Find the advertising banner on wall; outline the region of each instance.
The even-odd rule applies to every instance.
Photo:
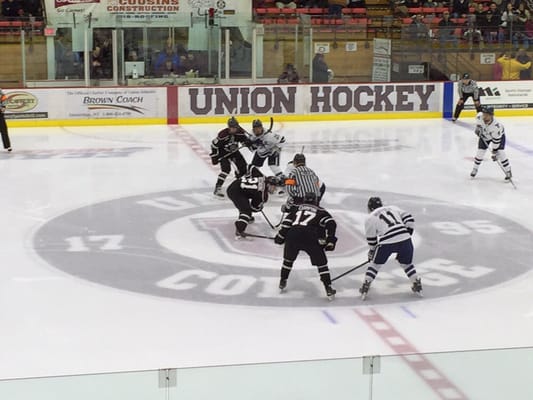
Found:
[[[48,24],[52,26],[58,26],[66,23],[72,23],[76,19],[78,23],[90,19],[92,27],[104,26],[109,28],[118,16],[122,21],[131,20],[149,21],[155,25],[159,20],[163,23],[176,17],[187,18],[192,14],[196,16],[204,14],[210,8],[215,9],[217,14],[222,15],[224,10],[230,10],[243,15],[251,15],[250,3],[246,1],[231,0],[105,0],[44,0]],[[76,14],[77,18],[73,18],[72,14]]]
[[[17,90],[5,90],[8,97],[5,118],[13,120],[85,120],[108,119],[147,119],[166,118],[167,111],[166,88],[68,88],[66,89],[39,89]]]
[[[483,105],[489,105],[497,109],[533,109],[533,86],[525,84],[519,81],[485,81],[483,82],[477,82],[480,90],[480,100]],[[465,103],[465,109],[472,110],[475,108],[471,100]],[[454,84],[454,105],[458,99],[457,87],[457,83]]]
[[[282,115],[287,116],[355,113],[410,112],[439,112],[442,107],[442,83],[402,83],[396,84],[327,85],[246,86],[188,87],[179,87],[178,98],[180,120],[184,118],[225,116],[230,115]]]

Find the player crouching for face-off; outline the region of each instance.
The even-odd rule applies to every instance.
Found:
[[[295,199],[295,204],[283,219],[280,230],[274,240],[276,244],[284,244],[283,263],[281,271],[279,288],[282,292],[286,289],[288,279],[294,263],[300,251],[304,251],[309,255],[312,265],[316,266],[325,289],[327,297],[331,300],[337,291],[331,287],[331,279],[325,251],[334,251],[337,240],[335,235],[337,225],[330,213],[317,205],[317,196],[313,192],[305,194],[303,198]]]
[[[395,206],[383,206],[381,199],[378,197],[371,197],[367,204],[369,215],[365,222],[365,232],[368,244],[370,248],[368,253],[369,265],[366,271],[365,280],[360,290],[361,298],[365,300],[372,282],[376,277],[380,269],[385,263],[392,253],[397,253],[396,259],[399,263],[412,283],[412,291],[420,296],[422,292],[421,280],[418,276],[415,267],[412,263],[413,259],[413,247],[411,236],[414,230],[414,219],[411,214]]]
[[[490,147],[491,151],[491,159],[495,162],[499,162],[505,174],[505,178],[506,182],[510,181],[512,177],[510,164],[505,152],[505,145],[506,139],[505,130],[503,124],[494,118],[494,108],[483,106],[481,112],[476,115],[476,125],[475,134],[479,137],[478,144],[478,149],[474,161],[474,166],[470,175],[473,179],[477,174],[478,170],[487,149]]]
[[[236,232],[235,230],[236,239],[240,239],[246,237],[245,231],[248,224],[254,221],[252,214],[254,212],[260,212],[263,208],[264,203],[268,200],[268,193],[272,194],[275,190],[277,185],[281,184],[276,177],[265,177],[257,167],[250,166],[249,171],[243,176],[233,181],[227,188],[227,194],[239,211],[239,216],[235,224]]]
[[[255,150],[251,163],[251,165],[262,167],[266,159],[271,170],[276,177],[282,177],[282,172],[280,166],[280,154],[285,142],[284,136],[274,133],[269,130],[265,131],[262,123],[259,119],[255,119],[252,124],[253,135],[251,137],[251,148]]]
[[[236,167],[236,177],[240,177],[246,173],[247,163],[238,148],[249,145],[250,141],[246,133],[239,124],[235,117],[230,117],[227,122],[227,127],[221,130],[211,144],[211,152],[210,156],[213,165],[220,164],[221,171],[218,175],[214,191],[215,197],[223,198],[222,186],[231,170],[231,163]]]

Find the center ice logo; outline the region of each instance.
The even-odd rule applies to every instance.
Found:
[[[231,203],[213,199],[210,191],[189,189],[128,197],[95,204],[66,213],[45,223],[34,236],[34,246],[37,254],[56,268],[83,279],[123,290],[189,301],[256,306],[302,307],[351,306],[362,304],[357,292],[364,274],[363,269],[335,281],[336,299],[330,303],[326,301],[318,274],[305,255],[300,256],[291,275],[287,292],[279,295],[278,284],[283,248],[266,239],[235,242],[233,222],[238,214]],[[389,193],[379,193],[386,203],[398,205],[414,214],[417,226],[414,239],[416,249],[415,263],[424,283],[426,299],[467,293],[493,286],[529,271],[526,260],[533,255],[528,239],[532,233],[527,229],[500,216],[476,209],[428,199]],[[365,261],[367,248],[363,233],[367,199],[375,192],[328,188],[323,203],[336,219],[339,226],[338,250],[328,254],[332,278]],[[412,301],[408,280],[393,259],[380,272],[374,284],[370,304]],[[247,229],[258,233],[274,235],[260,214],[256,214],[256,222]],[[279,222],[279,203],[271,203],[265,209],[265,213]],[[504,256],[508,254],[524,254],[521,259],[509,264]]]

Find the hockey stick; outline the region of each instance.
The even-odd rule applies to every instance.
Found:
[[[368,259],[367,261],[364,262],[356,266],[334,278],[331,279],[332,282],[360,268],[369,263]]]
[[[280,218],[280,220],[275,226],[275,228],[278,228],[282,223],[284,219],[286,213],[284,212],[282,212],[282,214]]]
[[[248,146],[243,145],[241,146],[240,146],[234,151],[223,156],[219,158],[219,161],[227,158],[235,154],[241,150],[242,149]]]
[[[270,227],[275,230],[276,229],[272,223],[270,221],[262,209],[261,212],[264,218]]]
[[[505,169],[498,158],[495,159],[497,160],[495,160],[501,169],[503,171],[505,176],[507,176],[507,171],[506,173]],[[480,139],[487,148],[488,149],[489,149],[489,145],[488,144],[484,139],[483,137],[479,136]],[[511,177],[507,180],[511,183],[515,190],[517,189],[517,187],[514,183]]]
[[[250,233],[245,233],[245,237],[249,237],[262,238],[267,239],[274,240],[274,237],[263,235],[254,234]]]
[[[274,122],[273,117],[270,117],[270,124],[269,128],[265,133],[265,134],[271,132],[273,128],[273,124]]]

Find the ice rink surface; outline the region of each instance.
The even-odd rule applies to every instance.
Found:
[[[471,117],[459,121],[435,120],[274,123],[274,130],[287,138],[281,159],[284,166],[303,146],[308,164],[328,186],[323,204],[339,222],[339,247],[328,256],[333,277],[366,260],[366,248],[362,231],[368,196],[376,195],[411,212],[417,222],[415,260],[424,285],[424,299],[410,294],[408,280],[392,259],[380,273],[365,303],[357,296],[364,272],[362,268],[336,281],[337,299],[328,303],[305,254],[299,257],[285,294],[276,293],[282,250],[265,238],[235,243],[232,224],[237,214],[230,201],[211,197],[219,167],[209,165],[209,142],[224,125],[34,128],[10,129],[13,153],[0,153],[2,226],[0,240],[2,262],[0,284],[0,378],[21,377],[279,361],[356,357],[366,355],[533,346],[533,211],[533,153],[532,118],[500,118],[507,130],[507,151],[517,189],[504,182],[502,170],[487,155],[475,180],[469,177],[477,144]],[[264,210],[272,222],[279,222],[282,199],[274,196]],[[249,231],[272,236],[273,232],[259,213]],[[400,343],[389,340],[375,321],[401,339]],[[242,150],[248,160],[252,153]]]

